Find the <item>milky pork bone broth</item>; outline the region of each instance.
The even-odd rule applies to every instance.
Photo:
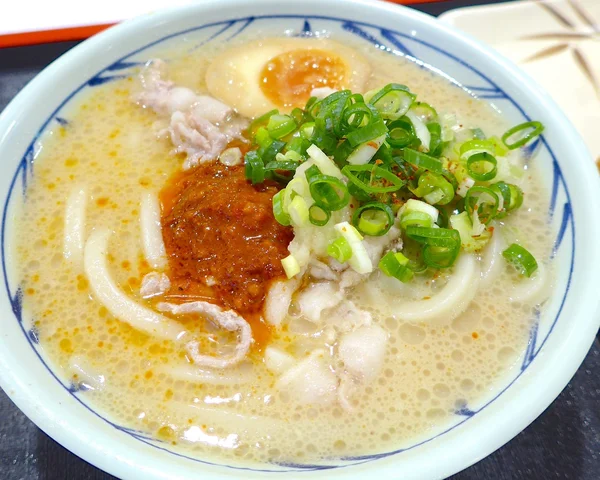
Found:
[[[549,296],[551,237],[546,220],[550,195],[541,185],[534,160],[525,168],[518,149],[508,150],[499,139],[509,126],[498,114],[445,79],[396,56],[334,37],[327,39],[301,38],[246,39],[231,46],[169,53],[169,62],[156,58],[130,76],[90,88],[74,98],[62,114],[69,123],[52,125],[43,138],[11,242],[25,309],[52,369],[87,405],[118,424],[144,433],[179,453],[227,463],[310,463],[407,447],[435,435],[456,421],[457,410],[476,406],[492,395],[523,355],[536,312]],[[537,269],[527,277],[501,254],[512,244],[521,245],[536,259]],[[381,136],[350,144],[351,133],[377,121],[388,130]],[[410,220],[433,236],[450,230],[448,243],[433,247],[410,230]],[[346,165],[366,182],[380,181],[384,192],[361,190],[346,173]],[[389,85],[404,84],[416,98],[397,89],[377,104],[376,92]],[[330,192],[350,193],[343,206],[326,203]],[[371,201],[380,205],[363,215],[353,215]],[[497,161],[495,178],[479,180],[490,176],[490,155]],[[322,131],[317,116],[331,107]],[[393,148],[405,133],[410,144]],[[376,175],[383,168],[398,180]],[[464,200],[470,188],[484,189]],[[251,122],[276,108],[278,112]]]

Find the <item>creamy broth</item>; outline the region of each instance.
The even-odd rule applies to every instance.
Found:
[[[406,447],[435,434],[454,421],[457,409],[476,406],[494,393],[524,352],[538,302],[511,302],[517,276],[506,266],[492,285],[480,288],[467,310],[449,324],[404,322],[395,319],[390,308],[401,294],[378,274],[349,293],[356,304],[372,312],[374,322],[389,332],[384,365],[377,379],[351,400],[351,413],[338,406],[301,405],[275,389],[276,376],[263,363],[264,344],[255,346],[226,386],[187,380],[188,357],[183,349],[168,340],[160,341],[114,318],[93,296],[81,266],[66,261],[63,256],[64,211],[67,198],[78,185],[88,189],[86,234],[102,227],[110,229],[109,266],[114,279],[129,296],[152,307],[155,302],[141,299],[139,290],[142,277],[151,270],[141,253],[139,197],[146,191],[159,192],[171,176],[180,169],[184,156],[171,156],[172,145],[166,138],[156,139],[154,112],[140,108],[131,98],[139,87],[136,78],[127,78],[95,87],[76,99],[69,108],[67,126],[56,125],[44,137],[21,217],[15,226],[15,257],[22,285],[24,307],[32,319],[45,354],[63,382],[92,387],[77,393],[84,401],[122,425],[145,432],[191,455],[236,463],[275,462],[317,462],[328,457],[359,455]],[[374,50],[358,46],[373,68],[366,89],[400,81],[441,112],[454,113],[462,125],[499,135],[507,129],[504,121],[496,112],[440,77],[405,60]],[[523,207],[503,221],[509,236],[520,239],[540,262],[548,260],[552,248],[546,218],[548,199],[532,165],[521,180],[526,199]],[[270,342],[300,359],[326,343],[316,327],[294,322],[280,329],[272,329]],[[169,78],[200,93],[205,91],[204,73],[217,51],[178,56],[169,66]],[[186,329],[204,337],[203,346],[211,352],[218,353],[217,340],[231,338],[195,319],[185,321]],[[405,290],[408,297],[433,295],[447,280],[446,272],[433,279],[417,279],[415,288]]]

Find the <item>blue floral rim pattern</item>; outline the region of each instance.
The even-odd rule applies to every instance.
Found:
[[[277,15],[267,15],[242,18],[209,24],[182,31],[162,38],[126,55],[81,85],[66,98],[47,119],[27,149],[12,179],[3,210],[2,227],[2,262],[5,286],[15,317],[32,349],[48,371],[73,398],[89,411],[116,429],[152,447],[182,458],[205,464],[246,471],[273,473],[323,470],[352,466],[399,454],[427,443],[453,430],[472,418],[491,404],[513,385],[534,360],[554,329],[568,295],[573,273],[575,253],[575,228],[569,192],[559,165],[546,140],[542,137],[527,148],[524,153],[526,157],[531,157],[540,149],[546,149],[552,159],[553,176],[549,216],[551,220],[556,213],[559,190],[563,189],[566,199],[562,211],[562,216],[554,246],[555,253],[559,250],[566,235],[570,230],[572,245],[569,273],[564,294],[550,328],[543,338],[538,338],[538,322],[531,328],[528,346],[520,369],[516,377],[489,401],[477,409],[472,410],[465,406],[455,412],[461,420],[443,431],[428,439],[405,448],[380,453],[331,459],[331,463],[311,464],[277,463],[271,468],[257,468],[230,466],[199,459],[173,451],[147,433],[120,426],[103,416],[85,403],[80,396],[81,389],[74,385],[65,385],[52,370],[41,355],[38,334],[35,328],[27,329],[23,321],[21,288],[11,291],[6,264],[6,232],[9,203],[20,178],[23,194],[25,194],[28,180],[33,171],[35,144],[39,137],[53,121],[68,127],[68,120],[59,115],[62,108],[77,94],[86,87],[90,88],[129,76],[128,70],[140,66],[143,62],[130,60],[134,55],[172,38],[209,28],[218,27],[217,31],[194,48],[214,40],[230,41],[257,20],[287,20],[300,22],[298,37],[312,35],[311,21],[326,21],[338,23],[344,31],[372,44],[378,48],[409,59],[421,66],[440,73],[437,69],[422,61],[413,54],[411,43],[427,48],[458,64],[477,76],[480,85],[464,85],[452,79],[447,78],[472,96],[483,99],[509,102],[520,113],[525,121],[531,120],[518,103],[486,75],[458,57],[436,46],[407,34],[382,28],[372,24],[325,16]]]

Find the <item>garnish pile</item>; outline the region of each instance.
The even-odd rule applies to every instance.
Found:
[[[320,100],[312,96],[303,109],[295,108],[288,116],[274,110],[254,120],[249,130],[255,148],[245,155],[246,176],[254,185],[270,178],[284,186],[273,198],[273,212],[277,222],[297,228],[322,228],[333,223],[332,213],[347,209],[349,221],[334,224],[339,235],[328,244],[327,253],[341,263],[346,262],[359,273],[369,273],[373,268],[362,243],[364,236],[384,236],[394,225],[400,228],[403,238],[402,252],[391,250],[378,262],[381,272],[404,282],[410,281],[414,274],[430,269],[446,269],[454,264],[461,250],[472,252],[480,250],[490,239],[494,230],[493,220],[504,218],[523,204],[523,192],[516,183],[525,171],[518,158],[510,152],[523,146],[544,130],[540,122],[528,122],[512,128],[501,137],[487,137],[481,129],[462,130],[452,115],[440,116],[431,105],[416,100],[416,95],[403,85],[389,84],[379,90],[374,90],[362,95],[345,90],[336,92]],[[502,255],[523,275],[530,276],[537,268],[536,260],[524,247],[513,243]],[[302,261],[291,254],[282,261],[289,278],[301,271]]]

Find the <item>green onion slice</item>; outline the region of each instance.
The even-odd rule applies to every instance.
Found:
[[[349,260],[352,256],[352,249],[348,241],[343,237],[339,237],[328,245],[327,250],[328,255],[329,255],[341,263],[344,263]]]
[[[500,218],[504,216],[509,212],[518,208],[523,204],[523,191],[517,186],[513,184],[508,184],[502,181],[490,186],[491,191],[492,190],[500,196],[502,196],[503,202],[502,210],[503,215],[499,215]]]
[[[250,180],[254,184],[262,183],[265,179],[265,175],[264,164],[262,158],[258,155],[257,151],[248,151],[245,156],[245,174],[246,178]]]
[[[414,273],[408,266],[410,260],[398,251],[397,253],[390,251],[384,256],[383,256],[378,265],[380,270],[386,275],[397,279],[404,283],[408,282],[413,279]]]
[[[361,206],[355,211],[352,218],[352,223],[362,235],[381,236],[387,233],[390,229],[394,222],[394,215],[392,210],[389,205],[379,202],[371,202]]]
[[[323,226],[327,224],[331,216],[331,212],[316,204],[313,204],[309,209],[309,221],[314,225],[319,226]]]
[[[423,260],[426,265],[433,268],[447,268],[453,265],[459,253],[461,245],[461,241],[459,232],[455,230],[443,228],[430,228],[414,226],[410,226],[405,230],[408,237],[420,243],[425,245],[423,251]]]
[[[502,135],[502,140],[505,146],[511,150],[526,145],[529,141],[538,136],[544,131],[544,125],[538,121],[530,121],[514,126]],[[511,143],[510,138],[516,135],[518,138]]]
[[[357,102],[346,107],[343,113],[342,122],[342,127],[347,131],[358,129],[364,122],[368,123],[372,115],[371,109],[363,102]]]
[[[433,122],[438,120],[438,115],[436,110],[432,106],[427,103],[423,102],[415,102],[410,109],[426,124]]]
[[[269,139],[269,142],[263,142],[259,147],[257,151],[258,154],[262,159],[264,163],[268,163],[274,160],[276,156],[286,145],[286,143],[282,141]]]
[[[367,93],[368,102],[376,108],[383,118],[394,120],[404,115],[411,107],[417,95],[410,92],[408,88],[404,85],[392,83],[385,86],[380,90],[371,96]]]
[[[495,148],[493,144],[490,140],[484,139],[474,138],[476,139],[469,140],[461,144],[459,150],[460,156],[462,157],[470,152],[477,153],[483,152],[487,152],[491,154],[495,154]]]
[[[382,120],[375,121],[377,122],[370,123],[366,126],[351,132],[346,136],[347,140],[352,147],[356,147],[364,143],[374,140],[379,137],[388,133],[388,128]]]
[[[523,275],[529,277],[537,270],[538,266],[537,262],[531,253],[521,246],[517,244],[513,243],[502,253],[503,257],[510,263]]]
[[[453,200],[455,193],[453,186],[441,175],[429,172],[425,172],[419,177],[418,184],[418,188],[414,189],[413,192],[417,197],[424,198],[429,204],[433,205],[437,204],[441,205],[445,205]]]
[[[305,174],[309,184],[310,194],[317,205],[328,211],[336,211],[342,209],[349,203],[350,195],[347,186],[339,179],[332,176],[321,174],[316,164],[307,169]]]
[[[281,190],[274,195],[272,200],[273,204],[273,213],[275,218],[277,222],[284,226],[290,226],[290,219],[289,215],[285,212],[284,207],[284,200],[285,190]]]
[[[442,161],[436,158],[418,151],[408,148],[404,148],[404,159],[408,162],[421,168],[429,170],[435,173],[442,173],[443,168]]]
[[[367,107],[371,113],[367,124],[357,129],[352,131],[345,136],[352,147],[357,147],[357,146],[381,136],[387,134],[388,129],[377,110],[372,105],[367,105]]]
[[[254,119],[250,124],[248,130],[251,136],[255,136],[259,127],[264,127],[268,124],[270,117],[279,113],[278,109],[274,109]]]
[[[413,125],[407,118],[400,118],[387,125],[388,129],[387,141],[390,146],[396,148],[403,148],[412,144],[416,137]]]
[[[498,213],[499,199],[498,194],[490,188],[479,186],[474,186],[468,190],[464,200],[465,209],[471,221],[476,210],[479,221],[486,226],[492,219],[496,217]]]
[[[368,193],[380,193],[393,192],[398,190],[403,186],[404,182],[390,171],[372,164],[364,165],[347,165],[342,168],[342,174],[346,176],[351,183]],[[376,182],[381,180],[391,185],[377,186]],[[363,180],[364,176],[368,177],[368,184]]]
[[[476,181],[488,181],[493,179],[497,173],[497,161],[495,157],[485,151],[471,155],[467,160],[467,170],[469,175]]]
[[[426,126],[430,133],[430,142],[429,155],[438,157],[442,152],[444,145],[441,138],[442,132],[440,123],[435,122],[429,122]]]
[[[400,219],[400,226],[404,231],[410,226],[416,226],[425,227],[429,228],[433,226],[433,220],[430,215],[424,212],[414,211],[403,213]]]
[[[292,117],[288,115],[276,114],[272,114],[268,120],[267,129],[272,138],[277,139],[283,138],[296,130],[296,123]]]

